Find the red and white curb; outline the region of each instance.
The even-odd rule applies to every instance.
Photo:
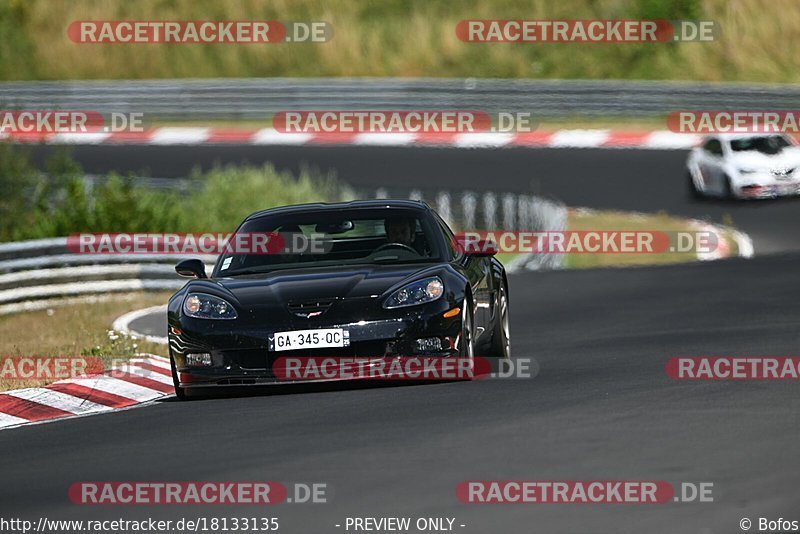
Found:
[[[117,411],[174,394],[169,359],[153,355],[142,355],[101,374],[74,378],[58,381],[43,387],[29,388],[0,393],[0,430],[31,424]]]
[[[115,319],[112,325],[112,330],[135,339],[142,339],[149,342],[164,345],[168,344],[168,338],[165,336],[157,336],[141,333],[131,330],[130,323],[142,317],[155,313],[163,313],[166,317],[167,309],[167,305],[158,305],[129,312]]]
[[[257,129],[186,127],[162,127],[140,132],[111,133],[107,132],[6,134],[0,136],[19,142],[94,145],[100,144],[189,145],[268,145],[285,146],[308,145],[395,146],[417,146],[463,148],[519,147],[560,148],[614,148],[676,150],[692,148],[700,142],[702,136],[668,131],[631,131],[603,129],[568,129],[520,133],[286,133],[270,128]]]

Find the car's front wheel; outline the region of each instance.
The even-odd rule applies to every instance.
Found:
[[[462,377],[458,380],[471,380],[474,376],[475,367],[474,358],[475,347],[474,344],[474,328],[472,307],[472,303],[468,295],[463,302],[461,316],[461,329],[458,339],[459,358],[470,360],[470,367],[473,372],[469,377]]]
[[[170,354],[170,363],[172,376],[176,397],[180,400],[186,400],[188,397],[186,391],[186,389],[180,386],[179,383],[178,375],[174,359]]]
[[[695,199],[699,199],[703,198],[704,194],[697,186],[692,175],[691,171],[687,171],[687,182],[690,198]]]

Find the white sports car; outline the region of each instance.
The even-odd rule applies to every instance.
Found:
[[[697,196],[710,196],[747,199],[799,195],[800,191],[800,149],[791,137],[783,134],[720,134],[705,137],[701,145],[692,149],[687,160],[688,181],[691,193]]]

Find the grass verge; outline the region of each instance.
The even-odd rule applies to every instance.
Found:
[[[129,311],[166,303],[171,293],[165,292],[120,294],[118,299],[100,302],[73,305],[65,307],[55,307],[45,310],[20,313],[0,317],[0,357],[34,357],[45,358],[86,356],[101,358],[108,368],[112,359],[133,357],[138,351],[167,356],[166,346],[108,333],[114,319]],[[19,380],[0,377],[0,391],[41,386],[53,381],[45,379]]]
[[[668,215],[663,213],[649,214],[609,211],[578,210],[571,209],[568,216],[567,231],[657,231],[670,233],[675,232],[696,232],[698,228],[696,222]],[[573,269],[603,267],[623,267],[698,262],[697,252],[667,252],[660,253],[597,253],[566,254],[563,267]],[[730,255],[735,256],[739,253],[730,232],[725,230],[722,236],[731,247]]]
[[[599,211],[583,209],[569,209],[566,231],[654,231],[670,233],[677,232],[695,233],[701,229],[696,221],[670,216],[664,213],[651,214],[613,211]],[[699,258],[696,252],[675,252],[658,253],[572,253],[564,255],[562,267],[566,269],[575,269],[613,267],[630,267],[682,263],[697,262]],[[726,256],[733,257],[739,254],[737,242],[733,237],[734,230],[730,220],[726,220],[722,229],[722,237],[729,248]],[[520,257],[521,253],[505,252],[494,256],[505,265]]]
[[[47,0],[3,0],[0,4],[0,28],[4,37],[0,50],[0,77],[7,79],[126,79],[193,77],[435,76],[456,77],[720,80],[795,83],[800,79],[796,58],[800,32],[800,13],[794,0],[736,0],[641,0],[534,2],[519,0],[482,1],[414,0],[355,1],[345,0],[256,0],[225,2],[210,0],[74,0],[66,3]],[[204,44],[78,44],[70,40],[66,31],[71,22],[86,20],[198,20],[230,20],[326,21],[333,26],[333,38],[327,43],[279,43],[264,45]],[[464,20],[514,20],[623,19],[713,20],[720,26],[719,36],[711,42],[621,43],[465,43],[456,36],[456,24]]]

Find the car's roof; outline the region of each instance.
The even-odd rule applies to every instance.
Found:
[[[425,202],[418,200],[382,199],[375,199],[371,200],[361,200],[345,202],[331,203],[312,203],[291,205],[267,209],[253,213],[245,219],[248,220],[279,214],[287,214],[300,213],[312,211],[329,211],[359,209],[413,209],[426,211],[431,209]]]

